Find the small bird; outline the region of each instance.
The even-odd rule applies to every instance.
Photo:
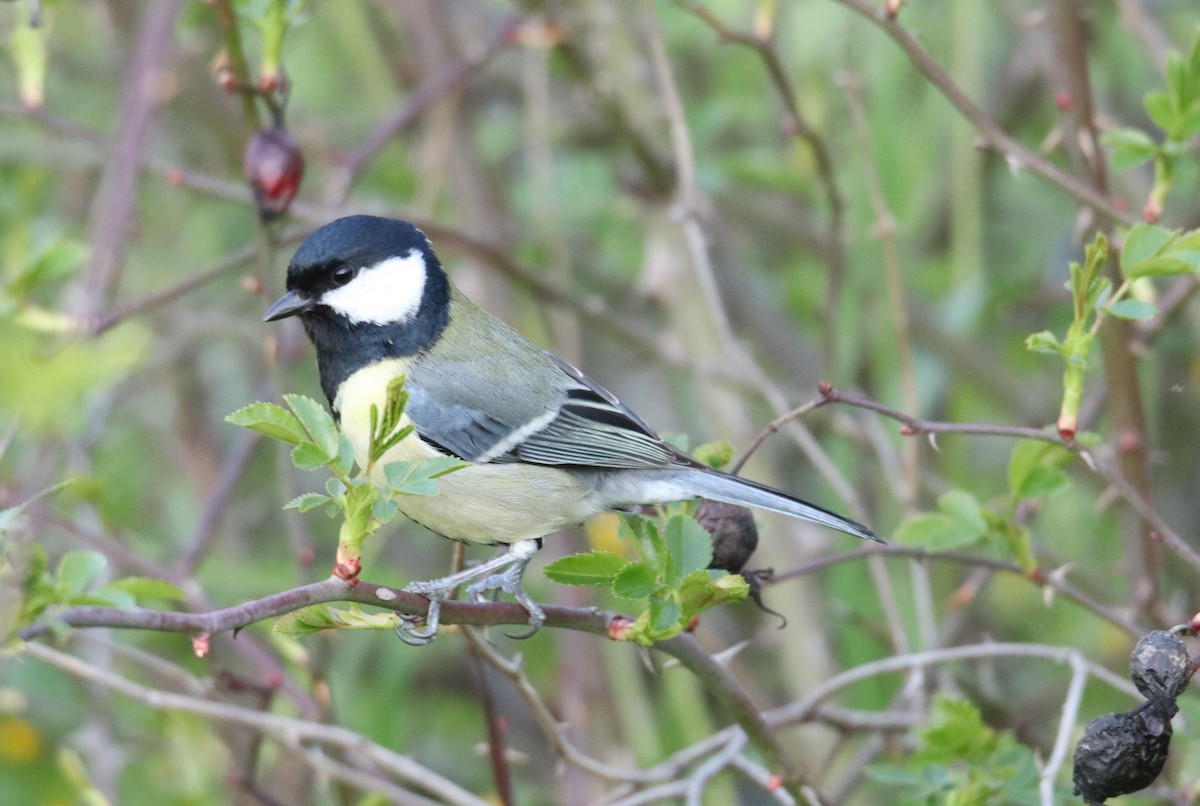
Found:
[[[425,595],[430,602],[423,629],[407,621],[399,634],[411,643],[426,643],[437,634],[441,604],[459,585],[474,581],[467,594],[478,601],[490,590],[512,595],[529,613],[530,636],[543,624],[544,612],[522,588],[522,576],[542,537],[603,512],[700,497],[758,508],[826,525],[858,537],[879,541],[867,527],[777,490],[712,469],[663,441],[644,421],[608,391],[573,366],[530,342],[502,321],[474,305],[451,284],[423,231],[404,221],[355,214],[317,229],[297,250],[287,269],[286,293],[265,312],[264,322],[299,316],[315,348],[322,390],[361,467],[367,465],[372,404],[383,410],[389,383],[403,374],[408,398],[403,420],[415,429],[375,464],[376,472],[388,462],[454,456],[468,465],[439,479],[436,496],[399,496],[396,503],[403,514],[442,536],[469,543],[509,545],[508,551],[484,563],[438,580],[410,584],[406,590]]]

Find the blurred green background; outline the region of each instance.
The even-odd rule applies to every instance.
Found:
[[[0,579],[0,621],[7,636],[20,619],[20,580],[40,544],[53,567],[67,550],[96,550],[108,559],[99,583],[130,575],[169,578],[197,609],[229,606],[327,575],[337,537],[333,522],[280,507],[324,480],[292,469],[285,452],[222,422],[233,409],[292,391],[320,397],[311,351],[298,326],[264,327],[260,314],[281,290],[290,251],[311,228],[353,210],[409,218],[425,228],[455,281],[471,298],[596,377],[663,433],[743,447],[774,417],[817,396],[818,380],[930,420],[1040,427],[1055,423],[1062,391],[1062,362],[1024,348],[1027,335],[1071,323],[1066,270],[1098,222],[1068,193],[990,148],[883,30],[842,2],[508,2],[484,0],[285,3],[286,124],[306,158],[306,176],[291,214],[263,229],[242,176],[242,153],[253,132],[240,101],[216,81],[222,2],[41,2],[47,54],[44,107],[26,110],[16,86],[31,2],[0,3],[0,32],[10,54],[0,75],[0,509],[69,478],[2,535],[10,568]],[[953,489],[1029,530],[1036,562],[1142,628],[1185,622],[1196,608],[1196,569],[1142,543],[1142,526],[1102,479],[1075,461],[1051,494],[1012,501],[1008,468],[1016,440],[987,436],[902,437],[898,423],[859,409],[830,405],[801,418],[809,437],[784,430],[755,454],[745,473],[865,521],[885,537]],[[767,587],[765,597],[787,628],[745,603],[706,616],[697,636],[713,652],[747,641],[729,665],[760,708],[788,704],[840,670],[901,652],[995,640],[1073,647],[1123,675],[1135,635],[1020,576],[968,564],[856,559]],[[181,636],[95,630],[65,645],[88,664],[149,686],[177,690],[189,679],[215,699],[346,726],[496,801],[477,666],[454,634],[418,652],[379,632],[280,637],[260,623],[199,660]],[[371,790],[325,779],[297,752],[236,727],[149,708],[13,651],[0,658],[0,803],[356,803]],[[1137,127],[1160,139],[1141,102],[1162,84],[1167,49],[1187,53],[1197,30],[1194,2],[1130,0],[1099,4],[913,0],[898,17],[950,79],[1011,137],[1087,183],[1087,136],[1076,128],[1070,71],[1085,69],[1098,128]],[[547,630],[521,645],[501,637],[580,748],[611,765],[649,767],[729,722],[696,681],[655,654],[585,635]],[[1199,310],[1184,299],[1135,352],[1147,478],[1156,509],[1188,539],[1200,514]],[[1069,668],[1028,659],[930,668],[922,681],[888,674],[855,686],[839,702],[858,709],[923,711],[935,690],[971,700],[987,722],[1045,760],[1055,739]],[[818,723],[780,733],[805,775],[834,802],[1008,802],[969,774],[1005,777],[981,762],[945,763],[949,784],[929,791],[863,774],[867,761],[903,767],[923,743],[913,732],[858,730]],[[506,726],[518,803],[592,803],[614,785],[554,761],[553,750],[508,682],[486,673]],[[368,546],[364,578],[396,585],[445,572],[452,544],[404,526]],[[822,554],[858,548],[843,536],[762,517],[763,542],[751,565],[787,572]],[[1114,428],[1112,382],[1095,348],[1084,403],[1084,426],[1100,435],[1097,452],[1111,457],[1128,431]],[[1194,229],[1198,213],[1194,139],[1181,149],[1161,224]],[[1194,730],[1178,728],[1166,781],[1186,796],[1142,795],[1130,802],[1193,802],[1198,788]],[[1113,203],[1136,220],[1153,182],[1148,166],[1107,173]],[[268,0],[233,2],[252,75],[257,75]],[[535,569],[527,581],[541,601],[622,608],[600,592],[552,586]],[[610,521],[547,541],[546,558],[615,541]],[[1078,723],[1135,701],[1094,680],[1086,689]],[[766,803],[762,790],[728,774],[711,784],[708,802]],[[710,22],[747,34],[771,29],[766,52],[721,37]],[[955,548],[1008,561],[1006,546],[982,539]],[[1157,280],[1140,295],[1190,294],[1185,286]],[[1200,724],[1200,710],[1184,696],[1187,725]]]

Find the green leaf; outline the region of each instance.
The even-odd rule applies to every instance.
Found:
[[[331,457],[327,454],[315,443],[306,441],[296,446],[292,452],[292,460],[296,467],[308,471],[317,470],[325,467]]]
[[[61,558],[56,577],[58,585],[61,591],[68,595],[75,595],[82,594],[94,582],[96,578],[106,566],[106,558],[96,551],[72,551],[67,553]]]
[[[733,446],[728,440],[720,439],[703,444],[697,447],[693,453],[698,460],[710,467],[718,469],[723,468],[731,462],[733,457]]]
[[[719,570],[706,570],[695,572],[685,579],[680,588],[679,598],[682,605],[684,616],[689,619],[703,611],[724,603],[745,599],[749,593],[749,584],[741,574],[732,574]]]
[[[987,523],[979,503],[975,496],[962,489],[956,489],[947,492],[938,498],[938,506],[940,510],[954,519],[971,527],[980,535],[987,529]]]
[[[346,437],[342,435],[339,441],[339,451],[334,464],[343,475],[348,476],[351,472],[355,460],[352,446]]]
[[[1020,491],[1019,499],[1040,498],[1046,498],[1063,489],[1069,485],[1069,479],[1063,471],[1054,467],[1039,465],[1031,470],[1024,478]]]
[[[902,523],[892,534],[897,543],[922,546],[932,551],[940,551],[970,545],[980,538],[980,533],[973,525],[941,513],[923,513],[910,518]]]
[[[1062,347],[1055,334],[1047,330],[1041,332],[1032,334],[1026,338],[1025,343],[1026,348],[1033,351],[1044,353],[1057,354],[1061,353]]]
[[[543,570],[544,575],[557,583],[584,586],[609,586],[623,567],[629,563],[627,559],[613,552],[595,551],[563,557],[546,565]]]
[[[1125,237],[1122,252],[1122,265],[1127,273],[1135,266],[1142,261],[1159,254],[1170,242],[1176,238],[1177,233],[1156,225],[1145,223],[1139,223],[1131,228]]]
[[[287,394],[283,396],[312,439],[328,458],[335,458],[339,452],[339,435],[337,427],[333,419],[323,406],[311,398],[296,394]]]
[[[1061,469],[1074,460],[1075,454],[1060,446],[1034,440],[1024,440],[1015,447],[1010,458],[1008,474],[1010,496],[1014,502],[1029,498],[1046,497],[1065,486],[1069,481]]]
[[[425,460],[393,462],[384,466],[384,471],[391,493],[399,495],[420,495],[431,496],[437,493],[436,479],[465,467],[466,463],[454,457],[434,457]]]
[[[1169,136],[1173,135],[1180,121],[1179,113],[1167,92],[1163,91],[1155,91],[1147,94],[1144,100],[1144,106],[1148,115],[1157,127]]]
[[[172,583],[162,579],[147,577],[126,577],[108,584],[100,590],[116,590],[125,592],[133,596],[139,602],[150,599],[161,600],[182,601],[186,599],[186,594],[178,587]]]
[[[293,499],[284,506],[284,509],[298,509],[301,513],[306,512],[330,502],[332,499],[328,496],[317,493],[305,493]]]
[[[1150,136],[1141,130],[1130,128],[1122,128],[1104,133],[1100,139],[1103,144],[1112,149],[1111,162],[1115,171],[1123,171],[1137,166],[1154,157],[1158,152],[1158,145]]]
[[[1130,279],[1136,279],[1144,277],[1185,275],[1193,274],[1196,270],[1196,260],[1200,260],[1200,253],[1185,252],[1185,253],[1157,256],[1143,260],[1128,269],[1126,273]]]
[[[639,552],[649,560],[664,566],[670,558],[670,553],[658,527],[651,519],[638,515],[623,513],[620,519],[620,534],[624,537],[633,541],[638,547]]]
[[[713,552],[711,536],[693,518],[683,515],[675,515],[669,519],[663,531],[663,536],[672,559],[675,577],[670,584],[675,584],[695,571],[706,569],[712,560]]]
[[[272,403],[255,402],[224,417],[226,422],[251,429],[271,438],[296,446],[307,439],[302,426],[293,414],[282,407]]]
[[[1151,303],[1135,299],[1123,299],[1109,305],[1105,310],[1112,315],[1124,319],[1141,321],[1152,318],[1156,312],[1156,307]]]
[[[394,519],[399,513],[398,505],[390,497],[380,496],[372,503],[372,516],[381,524],[387,523]]]
[[[330,608],[326,605],[314,605],[281,616],[276,622],[272,630],[278,633],[294,637],[301,637],[336,627],[336,622],[326,614]]]
[[[671,600],[653,599],[650,604],[649,612],[650,621],[649,626],[652,633],[657,637],[664,638],[681,631],[683,626],[679,624],[682,614],[681,604]]]
[[[628,599],[641,599],[646,598],[658,591],[661,586],[657,578],[656,570],[649,564],[645,562],[628,562],[617,572],[612,582],[612,590],[614,595]]]

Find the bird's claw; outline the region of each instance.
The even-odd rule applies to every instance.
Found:
[[[482,576],[481,580],[470,585],[467,590],[468,598],[474,601],[485,601],[487,592],[498,591],[511,595],[529,614],[530,630],[509,637],[521,639],[531,637],[540,629],[546,618],[544,611],[522,587],[522,578],[529,561],[539,546],[539,542],[531,539],[519,541],[512,546],[509,551],[474,568],[470,568],[437,580],[410,583],[403,590],[425,596],[429,601],[428,611],[423,617],[418,615],[402,615],[395,629],[398,636],[405,644],[422,647],[435,639],[440,627],[440,610],[443,601],[449,598],[459,586]],[[425,627],[414,626],[423,618]]]
[[[524,589],[522,583],[524,564],[512,565],[502,573],[494,574],[468,587],[468,596],[474,601],[486,601],[486,593],[493,591],[507,593],[515,599],[526,611],[529,617],[529,629],[520,633],[505,633],[508,637],[519,640],[531,637],[540,630],[546,619],[544,610]]]
[[[407,645],[418,647],[427,645],[433,641],[436,637],[438,629],[435,624],[431,629],[428,616],[399,614],[399,620],[394,629],[399,639]],[[435,603],[431,599],[429,608],[431,612],[436,609]],[[423,621],[427,625],[423,628],[416,627],[418,623]]]

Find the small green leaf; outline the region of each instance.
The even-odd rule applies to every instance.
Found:
[[[150,599],[161,600],[182,601],[186,599],[186,595],[179,587],[165,580],[151,577],[126,577],[108,584],[100,590],[116,590],[123,591],[133,596],[140,602]]]
[[[1019,499],[1040,498],[1046,498],[1063,489],[1069,485],[1069,479],[1063,471],[1055,467],[1040,465],[1031,470],[1025,477],[1020,489]]]
[[[372,509],[372,516],[381,524],[387,523],[394,519],[399,513],[399,509],[396,503],[390,497],[380,496],[373,502]]]
[[[298,509],[301,513],[306,512],[330,502],[331,498],[325,495],[317,493],[306,493],[295,498],[285,505],[283,509]]]
[[[595,551],[563,557],[544,566],[543,573],[550,579],[558,583],[585,586],[610,586],[618,573],[629,562],[623,557],[612,552]]]
[[[1130,128],[1124,128],[1105,132],[1100,141],[1112,150],[1111,162],[1115,171],[1123,171],[1137,166],[1154,157],[1158,151],[1158,145],[1150,136],[1141,130]]]
[[[1049,330],[1033,334],[1026,338],[1025,343],[1026,348],[1033,351],[1044,353],[1057,354],[1061,353],[1062,346],[1055,335]]]
[[[256,402],[236,411],[225,417],[226,422],[251,429],[271,438],[293,445],[306,441],[306,436],[300,423],[293,414],[282,407],[272,403]]]
[[[616,574],[612,582],[612,590],[614,595],[628,599],[643,599],[655,593],[661,587],[655,569],[646,562],[628,562]]]
[[[1157,255],[1176,237],[1177,233],[1156,225],[1145,223],[1139,223],[1131,228],[1125,237],[1122,252],[1122,265],[1127,273],[1140,262]]]
[[[904,521],[892,534],[897,543],[922,546],[932,551],[940,551],[969,545],[979,539],[980,533],[970,524],[941,513],[923,513]]]
[[[671,600],[653,599],[650,604],[649,610],[650,620],[650,629],[656,638],[665,638],[682,631],[682,627],[679,623],[682,615],[682,610],[680,604]]]
[[[692,518],[682,515],[675,515],[670,518],[663,530],[663,537],[674,563],[675,583],[693,572],[707,568],[712,559],[713,553],[711,536]]]
[[[1010,459],[1008,473],[1010,496],[1014,502],[1029,498],[1045,497],[1055,492],[1067,483],[1067,477],[1061,470],[1076,457],[1072,452],[1060,446],[1035,440],[1024,440],[1014,448]]]
[[[686,578],[680,588],[680,599],[685,617],[690,618],[708,609],[724,603],[745,599],[749,593],[749,584],[741,574],[732,574],[717,570],[696,571]]]
[[[1148,115],[1157,127],[1170,136],[1174,133],[1180,121],[1179,113],[1167,92],[1163,91],[1155,91],[1147,94],[1144,100],[1144,106]]]
[[[1141,321],[1152,318],[1156,312],[1155,306],[1151,303],[1135,299],[1123,299],[1109,305],[1106,309],[1109,314],[1124,319]]]
[[[303,608],[281,616],[274,625],[274,631],[284,635],[299,637],[338,627],[341,623],[336,614],[338,610],[326,604],[319,604]]]
[[[733,446],[728,440],[720,439],[700,445],[693,452],[693,456],[710,467],[717,469],[723,468],[731,462],[733,457]]]
[[[1143,260],[1128,269],[1126,273],[1131,280],[1145,277],[1187,275],[1193,274],[1196,270],[1195,260],[1200,258],[1200,253],[1180,253],[1178,256],[1174,254],[1157,256]]]
[[[292,460],[296,467],[303,470],[310,471],[325,467],[331,458],[318,445],[312,442],[303,442],[295,447],[292,452]]]
[[[621,536],[634,542],[638,547],[639,552],[650,561],[664,566],[669,559],[670,553],[656,524],[650,519],[643,516],[625,513],[621,516],[619,532]]]
[[[945,493],[938,498],[938,507],[942,512],[974,529],[978,535],[987,530],[987,523],[979,503],[975,496],[964,490],[956,489]]]
[[[342,435],[339,441],[339,452],[335,461],[335,466],[343,475],[348,476],[351,472],[355,460],[352,446],[346,437]]]
[[[392,462],[384,466],[384,472],[390,489],[393,494],[431,496],[437,493],[436,479],[465,467],[466,463],[454,457],[434,457],[428,459],[413,461]]]
[[[339,452],[339,436],[337,427],[333,419],[323,406],[311,398],[296,394],[287,394],[283,396],[312,439],[320,448],[327,458],[335,458]]]
[[[56,578],[60,590],[69,595],[78,595],[86,591],[96,578],[106,566],[106,560],[104,556],[94,551],[72,551],[66,553],[62,558],[59,565]]]

